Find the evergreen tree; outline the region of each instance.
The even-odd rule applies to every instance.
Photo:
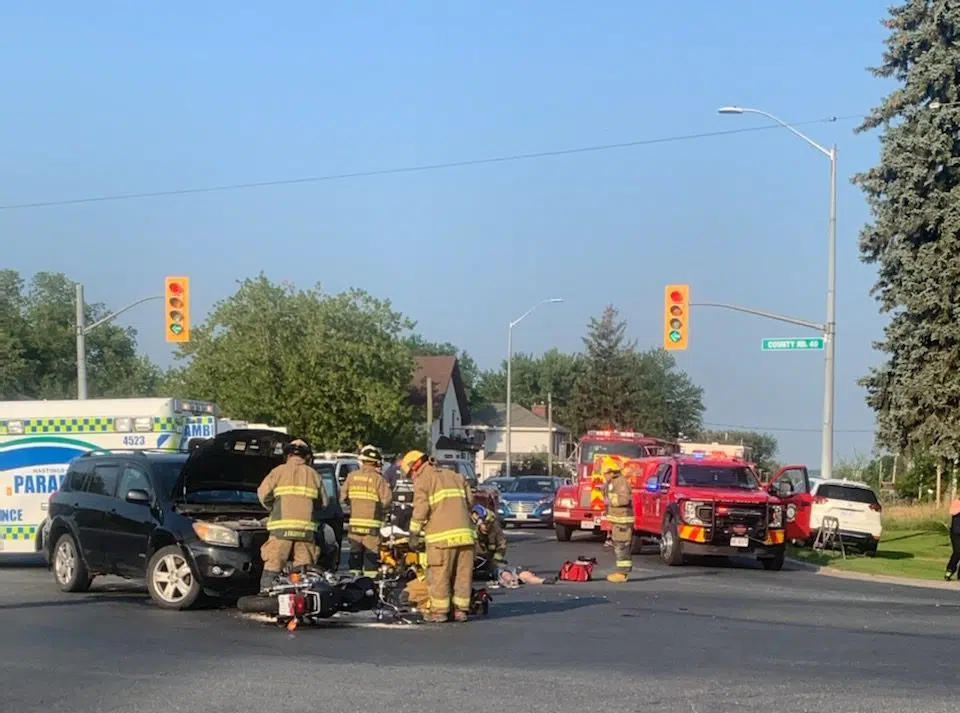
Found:
[[[587,335],[583,339],[586,350],[584,369],[574,387],[571,409],[575,428],[581,431],[593,428],[605,428],[628,429],[633,427],[638,381],[628,368],[635,353],[635,344],[626,340],[626,323],[619,319],[618,309],[609,304],[599,319],[591,318]]]
[[[892,315],[882,341],[874,345],[886,355],[886,361],[859,382],[868,390],[867,402],[878,414],[878,439],[888,447],[926,449],[935,456],[952,459],[960,456],[960,257],[960,223],[958,133],[960,129],[960,73],[960,4],[954,2],[910,0],[892,8],[884,25],[890,30],[881,66],[872,69],[874,75],[900,83],[865,120],[857,132],[882,127],[880,165],[853,178],[866,194],[873,220],[860,233],[861,260],[878,266],[878,278],[873,290],[883,312]]]

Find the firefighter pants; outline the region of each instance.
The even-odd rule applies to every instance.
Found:
[[[632,559],[631,554],[633,530],[632,525],[614,525],[612,528],[612,538],[615,560],[615,570],[625,574],[632,571]]]
[[[449,613],[452,602],[453,609],[467,613],[470,608],[472,594],[473,570],[475,549],[473,546],[444,548],[427,545],[427,570],[426,577],[430,600],[430,611],[436,614]]]
[[[316,564],[320,554],[320,549],[315,542],[291,540],[277,538],[271,535],[261,549],[261,556],[264,561],[264,571],[277,572],[282,571],[293,552],[293,567],[312,566]]]
[[[376,575],[379,565],[379,543],[374,537],[371,543],[369,538],[361,538],[349,535],[349,551],[348,566],[351,574],[372,577]]]

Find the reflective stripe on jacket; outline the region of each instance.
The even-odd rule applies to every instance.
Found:
[[[425,544],[442,548],[473,546],[476,541],[476,535],[470,515],[470,510],[473,505],[473,497],[469,486],[462,476],[451,470],[437,467],[429,462],[415,477],[412,519],[409,532],[416,534],[423,532]]]
[[[313,541],[318,527],[316,512],[317,507],[328,507],[329,498],[316,471],[307,465],[303,459],[298,456],[290,456],[286,463],[273,469],[262,482],[257,491],[259,500],[270,512],[267,525],[268,531],[277,538],[289,540]]]
[[[633,502],[632,490],[629,479],[624,474],[620,473],[612,476],[607,484],[608,511],[605,518],[613,525],[628,525],[632,527],[634,523]]]
[[[360,470],[351,472],[346,479],[340,493],[340,503],[350,503],[350,519],[348,524],[350,532],[366,535],[379,535],[379,530],[383,526],[384,517],[392,502],[392,492],[388,483],[376,469],[368,464],[363,464]]]

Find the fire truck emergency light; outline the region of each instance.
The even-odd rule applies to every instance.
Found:
[[[686,350],[688,345],[689,315],[689,285],[682,284],[666,285],[665,293],[664,334],[663,346],[665,350],[671,351],[676,350]]]

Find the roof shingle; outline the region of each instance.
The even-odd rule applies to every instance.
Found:
[[[506,427],[506,403],[492,403],[479,408],[473,415],[473,425],[484,425],[488,427],[502,429]],[[511,428],[531,428],[547,430],[548,426],[547,420],[539,417],[531,411],[517,404],[511,404]],[[553,427],[559,431],[568,431],[564,427],[554,422]]]

